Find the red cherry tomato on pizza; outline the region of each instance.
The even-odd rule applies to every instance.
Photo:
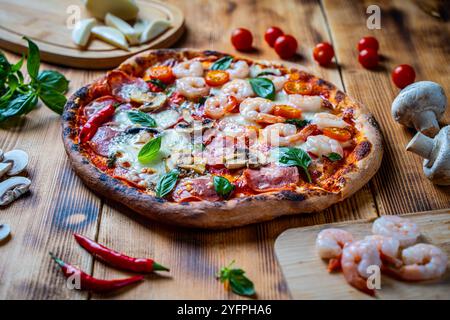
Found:
[[[378,64],[379,60],[379,57],[377,51],[373,50],[375,49],[363,49],[359,54],[358,59],[360,63],[364,68],[371,69],[375,68]]]
[[[170,84],[175,81],[175,77],[172,71],[172,68],[168,66],[154,66],[147,70],[146,75],[148,78],[153,79],[157,79],[166,84]]]
[[[283,59],[288,59],[294,56],[298,47],[298,45],[297,41],[293,36],[289,35],[282,35],[276,39],[274,46],[276,53]]]
[[[230,77],[228,72],[221,70],[211,70],[206,73],[205,78],[205,82],[210,86],[215,87],[220,86],[224,84],[229,81]]]
[[[402,89],[414,82],[416,75],[414,70],[411,66],[406,64],[402,64],[402,65],[397,66],[393,71],[391,75],[394,83],[398,88]]]
[[[327,42],[324,42],[317,44],[313,51],[313,56],[314,58],[320,65],[325,66],[330,64],[332,59],[334,56],[334,52],[333,48],[331,44]]]
[[[273,114],[276,116],[282,117],[288,119],[296,119],[300,118],[302,114],[301,110],[287,105],[276,105],[273,110]]]
[[[344,128],[332,127],[326,127],[328,128],[323,128],[323,133],[324,135],[336,140],[341,141],[346,141],[351,139],[352,135],[350,131]]]
[[[365,49],[372,49],[376,51],[378,51],[379,47],[379,44],[376,38],[375,37],[367,36],[368,37],[364,37],[359,40],[357,48],[358,48],[358,51],[361,51]]]
[[[253,36],[249,30],[244,28],[237,28],[232,32],[231,39],[232,44],[235,48],[236,50],[243,51],[248,51],[252,49]]]
[[[265,40],[269,45],[270,47],[274,47],[275,41],[276,41],[278,37],[282,36],[284,34],[282,30],[280,28],[273,26],[267,29],[264,36]]]

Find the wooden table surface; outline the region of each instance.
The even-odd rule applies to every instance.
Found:
[[[381,169],[369,183],[351,198],[322,212],[283,218],[271,222],[218,232],[180,229],[142,220],[129,210],[117,204],[101,198],[86,188],[72,171],[63,148],[59,117],[43,106],[18,121],[0,127],[0,149],[21,148],[30,154],[28,174],[33,182],[31,193],[8,207],[0,210],[0,222],[11,224],[12,240],[0,246],[0,299],[7,299],[210,299],[234,299],[239,297],[223,290],[215,275],[219,268],[234,259],[237,266],[244,268],[254,283],[260,299],[289,299],[289,294],[275,257],[273,248],[275,237],[288,228],[374,217],[385,214],[400,214],[446,208],[450,207],[450,189],[432,185],[423,175],[419,157],[405,151],[405,146],[414,134],[393,121],[390,112],[391,102],[398,92],[390,80],[390,72],[395,65],[406,63],[414,65],[418,80],[431,80],[440,83],[450,95],[450,24],[428,16],[411,1],[316,1],[312,0],[282,1],[232,1],[170,0],[182,9],[186,17],[187,32],[176,46],[215,49],[235,53],[229,42],[230,31],[236,27],[246,27],[252,30],[257,51],[245,55],[251,58],[277,59],[276,53],[263,42],[264,30],[271,25],[278,25],[299,39],[301,56],[293,61],[307,66],[315,73],[331,81],[368,106],[380,124],[385,140],[385,153]],[[134,256],[149,256],[172,268],[169,275],[153,275],[137,286],[115,295],[101,296],[66,289],[63,277],[48,255],[49,250],[97,277],[105,279],[127,275],[104,266],[81,249],[73,240],[72,232],[78,232]],[[364,35],[375,35],[379,41],[383,58],[380,67],[374,71],[365,70],[357,62],[356,42]],[[338,64],[327,68],[318,67],[311,58],[312,46],[321,41],[330,41],[334,45]],[[71,92],[104,73],[43,65],[59,70],[69,79]],[[366,7],[375,2],[381,7],[381,29],[372,31],[366,28]],[[449,123],[448,110],[444,122]],[[7,54],[14,61],[18,56]]]

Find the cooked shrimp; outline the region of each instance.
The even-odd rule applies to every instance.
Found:
[[[228,69],[226,70],[229,74],[231,79],[242,78],[240,79],[247,78],[249,74],[249,68],[248,63],[242,60],[239,60],[239,61],[232,63]]]
[[[184,77],[176,81],[176,87],[178,92],[186,97],[191,99],[203,96],[208,95],[210,88],[206,84],[204,77]]]
[[[203,74],[204,70],[201,62],[197,60],[191,60],[187,61],[181,62],[174,66],[172,70],[174,75],[178,78],[191,77],[199,77],[203,76]]]
[[[340,260],[342,252],[342,248],[348,243],[353,242],[353,238],[352,234],[344,230],[333,228],[329,228],[321,231],[318,235],[316,241],[316,248],[319,255],[322,259],[329,259],[328,270],[330,272],[339,268],[340,268]]]
[[[277,123],[275,124],[269,125],[262,130],[261,131],[261,137],[264,142],[271,146],[288,146],[294,143],[304,139],[303,133],[297,133],[297,129],[295,125],[283,123]]]
[[[289,103],[296,107],[301,109],[302,111],[311,112],[317,112],[321,110],[322,104],[323,99],[319,96],[309,96],[297,94],[290,94],[289,96],[288,94],[288,99]]]
[[[374,290],[367,287],[367,279],[370,275],[368,272],[368,267],[373,266],[381,267],[382,264],[377,246],[372,242],[361,240],[363,241],[356,241],[344,246],[341,261],[341,265],[344,276],[348,283],[354,287],[368,294],[373,295],[375,294]]]
[[[252,88],[250,84],[247,80],[239,79],[235,79],[225,84],[222,88],[222,92],[226,95],[231,95],[235,97],[238,101],[243,101],[244,99],[255,95]]]
[[[277,91],[281,91],[279,90],[283,89],[284,84],[287,82],[288,78],[287,76],[283,76],[267,75],[263,75],[265,76],[261,76],[261,78],[266,78],[270,80],[271,80],[275,87],[276,92]]]
[[[404,264],[401,268],[393,272],[402,279],[410,281],[417,281],[435,279],[441,277],[446,272],[448,260],[447,255],[439,248],[433,245],[420,243],[402,250],[402,260]]]
[[[328,137],[324,135],[317,135],[315,136],[309,136],[306,141],[305,146],[306,150],[310,152],[319,157],[323,156],[327,156],[331,153],[338,153],[342,158],[344,153],[342,146],[338,141]]]
[[[231,105],[229,99],[230,98],[225,95],[220,94],[217,96],[213,96],[206,99],[204,106],[205,106],[204,110],[206,115],[214,119],[219,119],[223,117],[234,105],[231,103]]]
[[[241,102],[239,109],[242,116],[247,120],[258,122],[268,123],[272,123],[285,122],[285,118],[269,114],[272,110],[275,104],[270,100],[258,97],[256,98],[248,98]]]
[[[328,113],[316,113],[313,117],[311,122],[317,125],[319,129],[322,129],[327,127],[331,127],[344,128],[350,126],[349,124],[342,119],[335,115]]]
[[[374,243],[377,247],[378,251],[379,251],[381,260],[389,265],[393,265],[398,267],[401,265],[401,261],[398,258],[400,244],[398,240],[391,237],[387,237],[379,235],[372,235],[364,237],[364,240]]]
[[[420,235],[420,232],[417,225],[415,223],[408,219],[397,216],[383,216],[374,221],[372,228],[372,233],[385,236],[394,238],[400,241],[400,246],[405,247],[409,246],[415,243]]]

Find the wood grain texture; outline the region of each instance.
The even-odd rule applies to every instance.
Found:
[[[318,257],[315,247],[315,243],[318,233],[325,228],[338,228],[351,232],[356,239],[361,239],[371,234],[372,221],[364,221],[354,223],[350,222],[292,229],[287,230],[278,237],[275,244],[275,252],[293,298],[298,299],[374,299],[348,285],[341,272],[327,273],[327,263]],[[441,279],[421,282],[402,282],[383,275],[381,279],[381,289],[377,291],[377,299],[450,299],[450,268]],[[446,254],[450,256],[450,209],[421,213],[406,216],[418,225],[421,232],[419,241],[435,245],[442,249]]]

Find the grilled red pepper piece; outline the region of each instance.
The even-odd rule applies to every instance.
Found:
[[[144,276],[134,276],[129,278],[121,279],[108,280],[98,279],[93,277],[89,275],[77,268],[71,265],[66,263],[51,253],[50,254],[52,258],[60,267],[63,272],[64,276],[67,278],[75,274],[79,274],[80,278],[80,289],[89,291],[97,293],[106,293],[114,291],[138,282],[144,279]]]
[[[141,258],[135,258],[127,256],[121,253],[115,251],[95,242],[88,238],[78,234],[74,234],[76,241],[86,250],[104,262],[112,266],[123,270],[135,272],[140,273],[149,273],[155,271],[169,271],[169,269],[155,262],[151,259]]]
[[[100,110],[96,113],[90,118],[88,120],[80,130],[80,142],[84,143],[90,140],[95,134],[100,126],[111,119],[115,112],[115,108],[113,104],[110,104]]]

